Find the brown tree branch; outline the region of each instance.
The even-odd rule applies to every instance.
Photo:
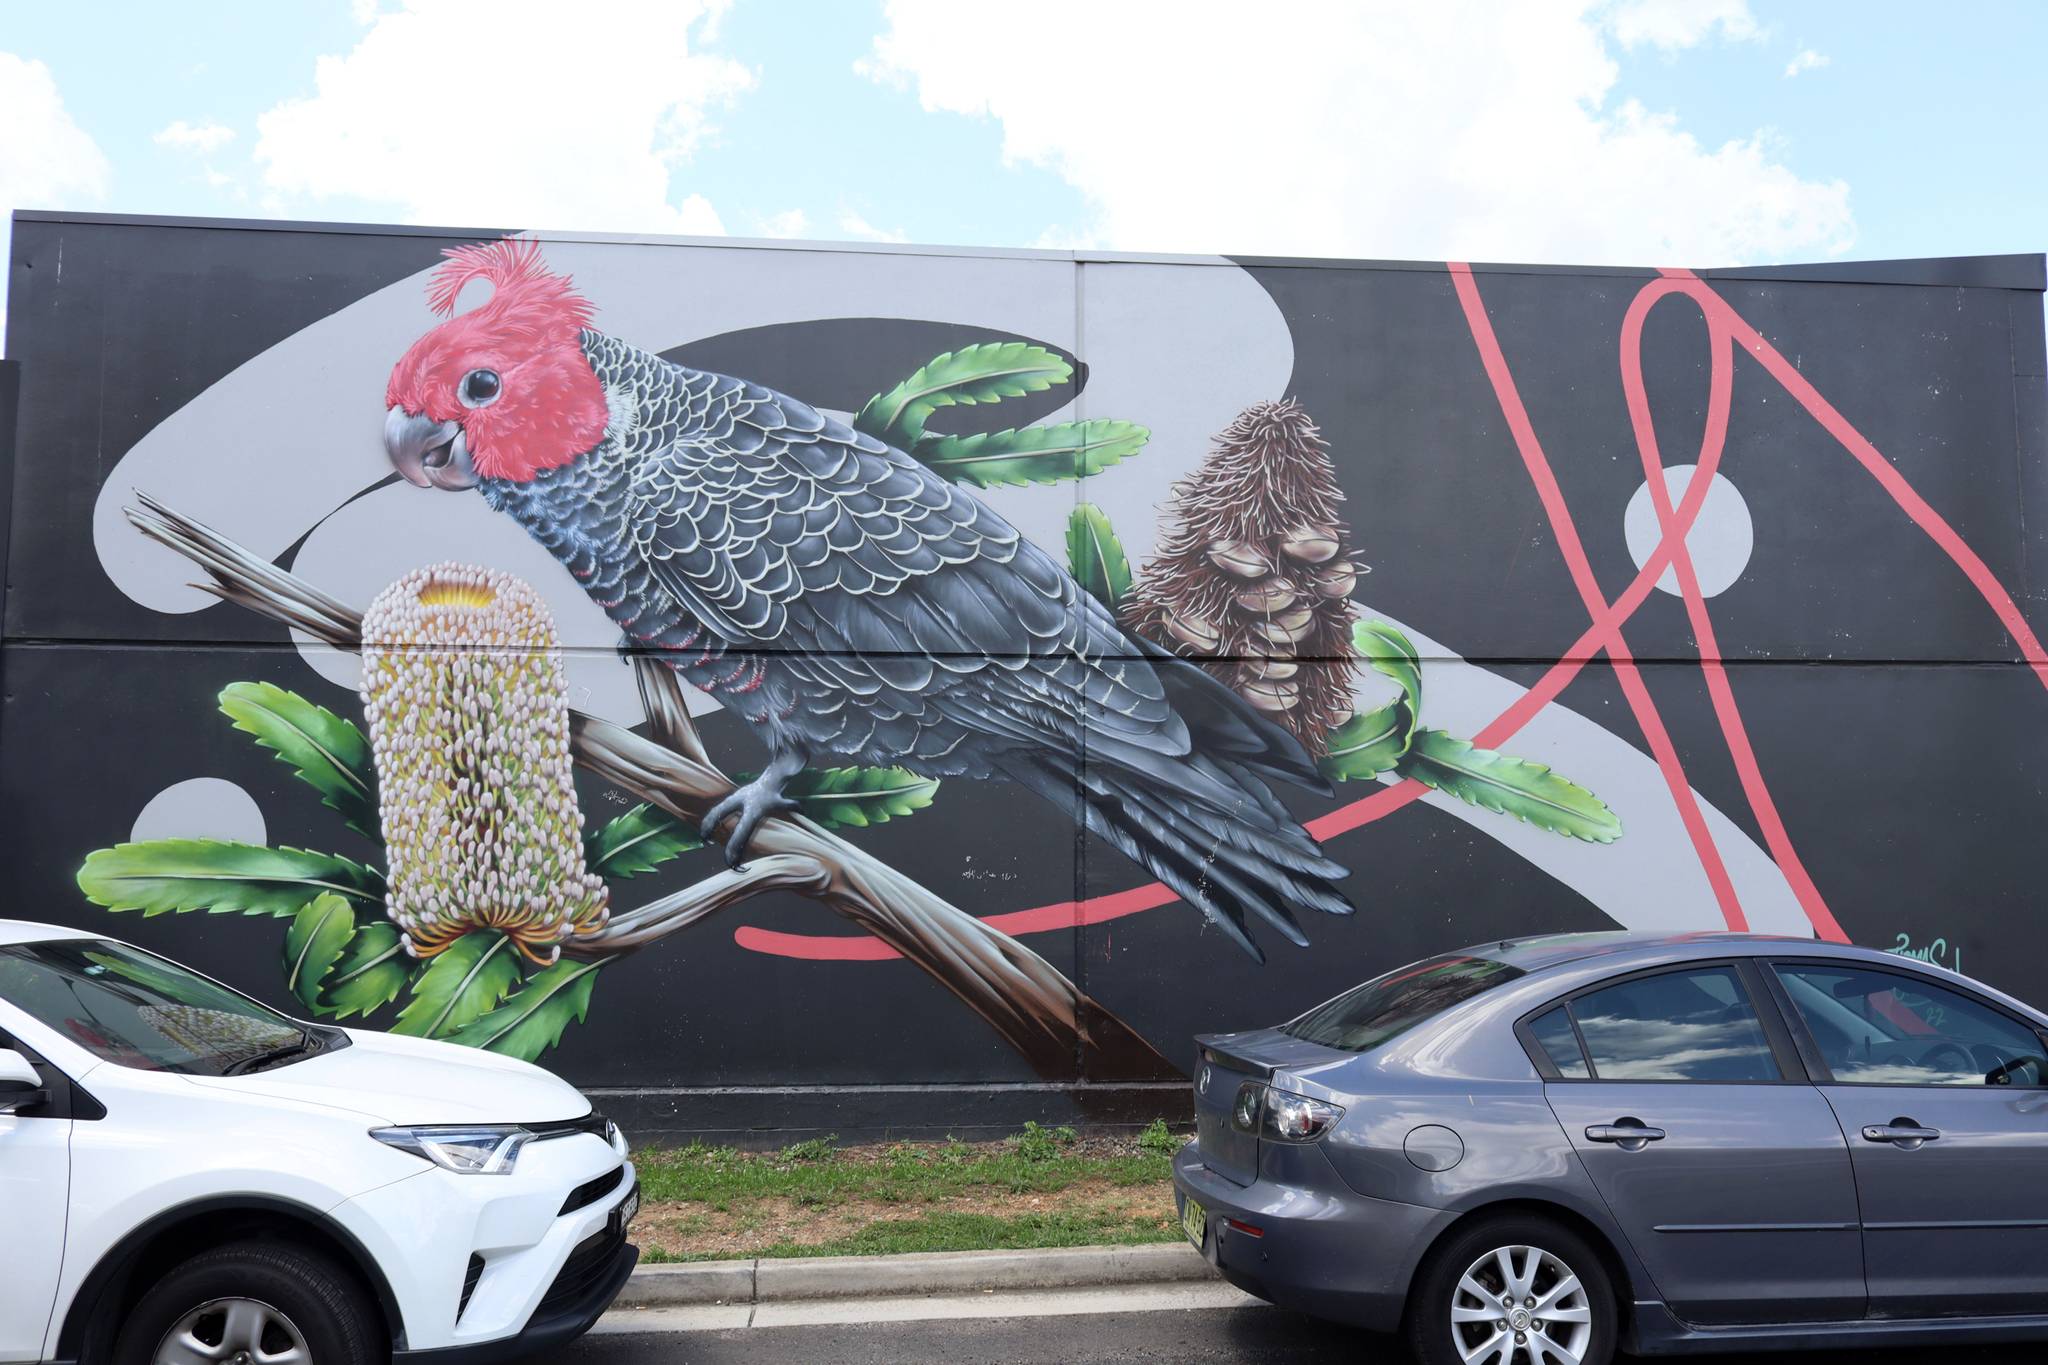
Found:
[[[898,871],[799,815],[766,820],[750,845],[756,861],[740,872],[714,877],[617,919],[600,935],[564,949],[581,956],[616,930],[619,950],[634,949],[762,891],[783,888],[804,894],[868,930],[940,982],[984,1019],[1047,1079],[1070,1079],[1079,1070],[1091,1079],[1161,1078],[1179,1074],[1152,1046],[1030,949],[961,910]],[[611,722],[571,710],[572,752],[579,766],[694,825],[733,785],[705,756],[670,671],[658,665],[640,675],[643,699],[651,692],[660,705],[648,709],[655,726],[676,744],[658,743]],[[198,564],[212,580],[204,589],[342,650],[360,649],[361,614],[149,496],[137,493],[143,507],[125,512],[139,531]]]
[[[682,684],[675,671],[651,655],[636,652],[632,659],[639,694],[648,723],[648,734],[654,741],[695,762],[709,766],[710,761],[688,707]]]
[[[561,945],[565,956],[586,960],[602,960],[635,951],[753,895],[778,888],[816,895],[829,882],[829,871],[813,860],[779,854],[754,859],[740,869],[726,869],[637,909],[612,916],[598,933],[570,939]]]

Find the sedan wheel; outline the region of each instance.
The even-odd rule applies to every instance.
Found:
[[[1529,1246],[1502,1246],[1483,1254],[1466,1268],[1456,1287],[1449,1313],[1453,1339],[1466,1365],[1584,1365],[1592,1334],[1592,1311],[1584,1284],[1565,1261],[1549,1251]]]
[[[311,1365],[303,1333],[284,1314],[267,1304],[249,1298],[225,1298],[202,1304],[176,1322],[158,1345],[154,1365]]]
[[[1472,1220],[1440,1240],[1423,1259],[1411,1287],[1404,1328],[1414,1355],[1424,1365],[1610,1365],[1620,1336],[1617,1290],[1605,1260],[1580,1232],[1560,1221],[1534,1213],[1511,1212]]]

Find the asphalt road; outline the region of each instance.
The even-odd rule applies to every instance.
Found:
[[[1194,1311],[1162,1311],[1106,1315],[852,1324],[588,1338],[554,1358],[564,1365],[932,1365],[1305,1365],[1407,1365],[1406,1353],[1393,1341],[1327,1325],[1275,1309],[1261,1307]],[[1747,1365],[2040,1365],[2042,1346],[2012,1348],[1742,1356]]]

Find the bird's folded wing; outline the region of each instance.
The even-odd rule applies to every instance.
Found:
[[[684,608],[738,648],[834,655],[828,676],[857,693],[921,693],[943,683],[958,720],[1063,752],[1077,752],[1082,732],[1108,757],[1179,756],[1189,751],[1189,736],[1147,654],[1057,564],[984,503],[909,457],[783,396],[736,380],[727,428],[644,458],[634,481],[633,540],[656,579]]]

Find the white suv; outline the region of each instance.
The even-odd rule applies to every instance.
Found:
[[[625,1235],[640,1199],[623,1138],[574,1088],[535,1066],[453,1045],[298,1022],[170,961],[128,945],[51,926],[0,920],[0,1362],[57,1361],[99,1365],[343,1365],[499,1362],[579,1336],[618,1294],[638,1257]]]

